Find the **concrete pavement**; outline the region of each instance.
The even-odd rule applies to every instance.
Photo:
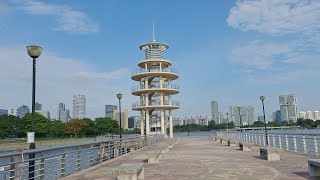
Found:
[[[237,151],[238,147],[230,147],[217,141],[208,140],[208,137],[186,137],[180,139],[179,143],[170,149],[168,153],[162,155],[161,163],[151,164],[145,163],[145,179],[160,180],[215,180],[224,179],[233,180],[237,179],[244,180],[261,180],[274,179],[278,180],[309,179],[307,161],[310,157],[295,154],[290,152],[281,152],[281,161],[269,162],[259,157],[259,146],[253,146],[253,151],[247,152]],[[158,143],[123,156],[111,160],[69,176],[62,179],[67,180],[87,180],[91,179],[102,180],[115,180],[117,176],[113,173],[113,169],[123,163],[140,162],[145,162],[147,158],[147,154],[154,150],[159,149],[162,145]]]

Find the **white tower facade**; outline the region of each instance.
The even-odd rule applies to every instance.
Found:
[[[177,71],[171,67],[172,63],[168,60],[164,60],[164,51],[168,49],[169,45],[156,41],[150,42],[140,46],[141,50],[145,51],[146,58],[138,64],[139,68],[131,77],[132,80],[139,82],[138,86],[133,87],[132,94],[140,97],[140,101],[132,104],[132,110],[140,111],[141,135],[146,131],[147,136],[150,135],[151,128],[158,132],[158,128],[160,125],[160,133],[166,137],[167,132],[166,132],[169,127],[169,137],[173,138],[172,110],[177,109],[181,106],[178,101],[173,100],[172,95],[179,93],[179,87],[171,82],[179,78]]]

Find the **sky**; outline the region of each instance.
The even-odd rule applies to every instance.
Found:
[[[138,84],[131,79],[131,73],[138,68],[137,63],[144,59],[144,53],[138,49],[141,44],[152,41],[152,21],[155,25],[155,37],[157,41],[166,43],[171,47],[166,51],[165,58],[173,62],[173,67],[179,70],[179,79],[174,83],[179,85],[180,93],[174,96],[174,100],[179,100],[181,108],[172,114],[181,118],[191,115],[210,115],[210,101],[215,100],[219,102],[219,111],[226,113],[230,105],[250,105],[255,107],[255,115],[262,115],[260,96],[265,95],[265,106],[267,115],[279,109],[279,95],[295,93],[298,98],[298,110],[320,110],[319,92],[320,54],[320,0],[204,0],[198,1],[194,0],[174,1],[169,0],[155,1],[143,0],[137,1],[123,0],[93,1],[81,0],[73,1],[53,0],[49,1],[31,0],[0,0],[0,109],[16,108],[22,105],[31,107],[32,61],[25,50],[27,45],[38,45],[43,47],[43,53],[37,60],[37,77],[36,100],[43,105],[43,110],[49,110],[54,119],[60,102],[65,103],[67,108],[72,111],[72,99],[75,94],[85,94],[87,101],[87,116],[91,118],[104,116],[104,104],[118,104],[116,96],[118,92],[123,93],[122,108],[129,109],[129,116],[139,114],[131,110],[131,104],[139,100],[131,94],[131,88]]]

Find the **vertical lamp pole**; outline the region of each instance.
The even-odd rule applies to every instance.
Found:
[[[187,125],[188,137],[189,135],[189,120],[187,118]]]
[[[267,147],[268,145],[268,138],[266,124],[265,113],[264,104],[265,96],[260,96],[260,100],[262,101],[263,110],[264,118],[265,132],[265,134],[266,138],[265,139]]]
[[[241,107],[237,107],[239,111],[240,125],[240,132],[242,132],[242,120],[241,111]]]
[[[227,117],[227,131],[228,133],[229,125],[229,116],[228,118],[229,113],[226,113]]]
[[[117,97],[119,100],[119,124],[120,124],[119,128],[120,142],[122,138],[121,129],[122,124],[121,121],[121,99],[123,96],[120,92],[119,94],[118,92]]]
[[[41,55],[42,51],[42,47],[33,45],[31,45],[26,47],[28,55],[33,59],[33,72],[32,91],[32,133],[36,132],[35,131],[34,123],[35,119],[35,96],[36,78],[36,59]],[[35,161],[33,160],[31,160],[35,158],[35,153],[30,153],[29,156],[29,179],[32,180],[34,179]],[[28,148],[32,149],[35,149],[35,145],[34,140],[31,140],[30,147]]]

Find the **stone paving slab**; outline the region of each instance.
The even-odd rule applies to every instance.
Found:
[[[280,152],[281,160],[279,161],[269,162],[259,157],[259,146],[253,146],[251,152],[245,152],[238,150],[238,147],[230,147],[225,144],[220,144],[219,142],[210,140],[206,137],[188,137],[181,138],[180,142],[170,149],[168,153],[162,154],[162,158],[159,163],[149,164],[145,163],[145,179],[160,180],[236,180],[268,180],[274,179],[279,180],[312,179],[308,177],[308,166],[307,161],[310,157],[295,154],[290,152]],[[161,148],[162,144],[155,144],[150,146],[117,158],[111,160],[66,177],[62,180],[116,180],[116,175],[112,173],[114,169],[123,163],[129,163],[146,162],[147,154],[153,151]]]

